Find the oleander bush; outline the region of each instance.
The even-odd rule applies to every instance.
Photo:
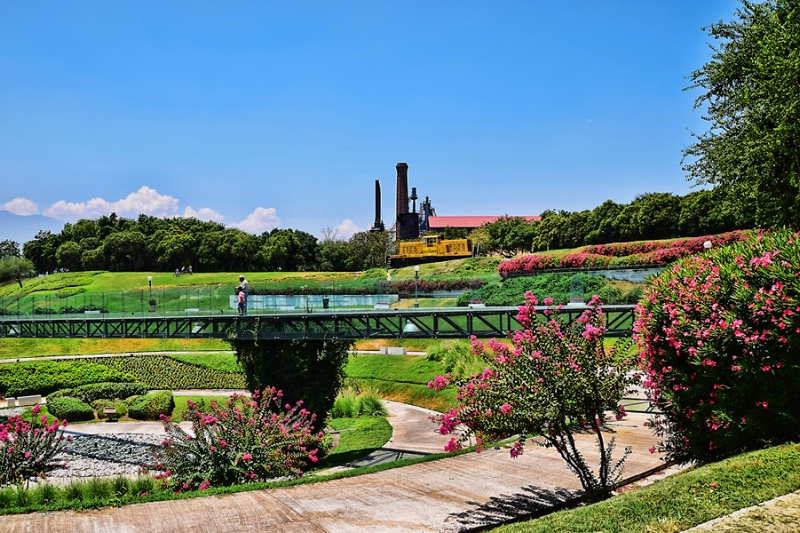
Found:
[[[47,411],[54,417],[72,422],[93,420],[95,417],[94,409],[88,404],[79,399],[65,396],[62,397],[48,398],[47,407]]]
[[[191,402],[183,418],[192,423],[192,436],[163,415],[167,436],[156,452],[156,478],[178,491],[256,482],[286,476],[299,476],[317,461],[323,447],[323,433],[313,431],[314,415],[304,408],[302,400],[293,406],[284,403],[281,392],[268,387],[262,393],[255,391],[252,398],[236,395],[228,399],[224,406],[213,400],[208,408]]]
[[[517,319],[524,329],[507,333],[512,346],[494,339],[484,343],[472,337],[473,352],[483,360],[486,368],[466,379],[457,380],[459,406],[437,417],[442,435],[455,434],[444,450],[457,451],[474,434],[480,447],[511,437],[517,441],[509,448],[512,458],[521,455],[529,435],[537,435],[542,446],[554,448],[580,480],[588,499],[592,501],[608,498],[621,475],[626,457],[631,453],[630,447],[617,459],[612,458],[616,441],[603,435],[606,420],[613,414],[618,420],[626,415],[620,401],[631,385],[630,361],[626,360],[630,341],[618,344],[608,353],[605,348],[605,318],[600,297],[593,297],[580,317],[571,324],[555,313],[550,299],[543,301],[549,307],[542,312],[546,321],[537,319],[538,301],[530,292],[525,295],[525,305],[519,307]],[[574,433],[587,430],[593,432],[600,457],[598,469],[592,468],[574,439]],[[451,382],[449,376],[437,376],[427,386],[440,391]],[[469,432],[461,431],[462,424]]]
[[[722,246],[745,240],[753,233],[749,231],[737,230],[728,233],[667,241],[616,243],[587,246],[575,252],[563,255],[545,254],[533,254],[521,256],[504,261],[498,265],[498,272],[503,279],[511,277],[527,275],[545,270],[564,269],[623,267],[646,265],[666,265],[678,259],[702,252],[706,241],[711,241],[714,246]]]
[[[0,422],[0,487],[16,484],[19,492],[24,482],[45,476],[49,472],[64,465],[55,456],[64,449],[62,442],[65,438],[61,427],[67,425],[66,421],[61,422],[57,419],[48,424],[46,415],[40,415],[40,406],[36,405],[32,409],[30,422],[25,421],[20,415],[13,415],[5,422]]]
[[[161,415],[170,416],[175,406],[173,395],[171,391],[156,391],[145,395],[135,397],[134,401],[128,403],[128,413],[129,417],[139,420],[159,420]]]
[[[744,451],[800,439],[800,245],[800,235],[784,228],[755,236],[749,240],[683,259],[649,282],[643,300],[637,309],[634,329],[641,351],[641,362],[652,403],[664,413],[651,422],[661,439],[660,449],[669,460],[710,462]]]

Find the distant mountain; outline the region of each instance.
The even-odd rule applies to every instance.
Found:
[[[53,233],[57,233],[61,232],[64,226],[64,222],[48,217],[41,215],[30,215],[26,216],[16,215],[8,211],[0,210],[0,241],[5,240],[10,240],[15,241],[22,246],[25,242],[33,240],[37,233],[41,230],[50,231]]]

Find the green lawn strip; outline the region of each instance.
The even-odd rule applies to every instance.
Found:
[[[798,490],[800,486],[800,444],[791,444],[743,454],[726,460],[683,472],[652,484],[596,504],[563,511],[532,520],[494,529],[502,533],[533,533],[537,532],[558,533],[605,532],[609,533],[660,532],[679,532],[735,511]]]
[[[341,418],[329,420],[329,425],[335,430],[339,432],[338,443],[331,453],[320,461],[317,467],[318,470],[346,464],[363,457],[382,447],[392,437],[392,428],[388,421],[385,417],[361,417],[357,418]]]
[[[348,377],[359,378],[383,378],[390,376],[393,381],[420,384],[426,384],[435,377],[437,372],[441,372],[442,366],[440,362],[429,361],[423,357],[410,355],[351,354],[345,367]]]
[[[135,353],[141,352],[204,351],[226,351],[231,349],[229,344],[223,340],[213,339],[85,339],[71,338],[67,339],[45,338],[38,339],[28,338],[2,338],[0,342],[0,359],[13,359],[46,356],[81,355]]]
[[[211,369],[223,372],[229,372],[240,373],[242,370],[234,353],[170,353],[166,355],[172,359],[188,364]]]
[[[438,392],[428,388],[426,384],[437,375],[444,373],[441,362],[431,361],[419,356],[401,356],[370,354],[351,354],[346,365],[347,378],[362,388],[371,388],[376,390],[382,398],[418,406],[443,412],[456,405],[455,388],[448,388]]]

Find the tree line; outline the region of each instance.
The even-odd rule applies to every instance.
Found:
[[[390,231],[357,233],[348,239],[337,239],[333,234],[320,239],[304,231],[278,228],[256,235],[215,222],[206,222],[191,218],[161,218],[142,214],[135,220],[113,214],[95,219],[83,219],[67,225],[58,233],[42,231],[23,245],[21,255],[17,244],[6,240],[0,250],[2,256],[22,258],[26,262],[15,261],[16,267],[40,272],[96,270],[121,271],[170,271],[191,266],[194,272],[271,271],[359,271],[386,266],[386,256],[396,248]],[[719,190],[695,191],[683,197],[667,193],[642,194],[627,205],[608,200],[591,211],[544,211],[539,221],[528,222],[523,218],[505,217],[470,232],[451,228],[444,230],[447,237],[469,237],[482,253],[510,256],[528,252],[625,241],[697,236],[753,227],[754,219],[748,212],[736,209]]]

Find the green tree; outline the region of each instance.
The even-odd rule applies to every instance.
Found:
[[[507,257],[512,257],[521,253],[530,252],[536,233],[536,229],[534,223],[530,223],[522,217],[514,217],[504,216],[491,223],[483,224],[488,235],[488,241],[486,245],[486,251],[489,252],[499,253]]]
[[[236,352],[236,356],[243,369],[249,390],[256,391],[271,386],[283,391],[285,400],[292,404],[302,400],[307,409],[317,415],[315,427],[319,429],[324,427],[326,417],[331,408],[345,377],[344,367],[351,343],[345,340],[262,340],[256,341],[233,339],[229,342]]]
[[[23,254],[25,258],[31,261],[38,272],[43,273],[55,270],[57,266],[56,255],[56,251],[60,243],[58,237],[49,231],[39,231],[32,241],[24,242],[23,249]]]
[[[333,272],[346,270],[346,265],[348,254],[348,244],[346,241],[334,239],[325,239],[318,245],[318,265],[320,270]]]
[[[120,231],[111,234],[104,239],[103,250],[108,269],[114,271],[140,271],[144,262],[147,248],[145,236],[137,231]]]
[[[81,270],[82,266],[81,258],[83,253],[79,244],[73,241],[67,241],[59,246],[56,252],[56,259],[59,267],[71,271],[76,271]]]
[[[704,108],[710,126],[707,132],[693,135],[697,141],[684,151],[684,168],[697,183],[738,188],[738,198],[748,207],[755,208],[755,223],[763,227],[787,226],[800,227],[800,138],[800,7],[795,0],[766,0],[758,3],[742,0],[742,6],[736,11],[734,21],[711,24],[707,29],[709,35],[720,42],[714,47],[711,60],[691,74],[692,83],[689,88],[704,91],[695,101],[695,108]]]
[[[377,232],[366,231],[354,234],[348,242],[348,253],[346,264],[348,271],[365,271],[371,268],[385,268],[387,252],[391,244],[392,237],[390,231]]]
[[[21,254],[19,245],[16,241],[10,240],[4,240],[0,242],[0,257],[12,256],[21,257]]]
[[[33,263],[29,260],[18,256],[10,255],[0,258],[0,282],[12,280],[16,281],[22,289],[22,279],[28,275],[33,271],[34,267]]]

